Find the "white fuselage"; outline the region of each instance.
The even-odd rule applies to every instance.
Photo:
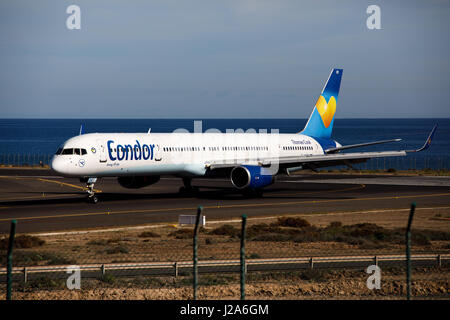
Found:
[[[67,140],[53,157],[51,165],[54,170],[64,176],[85,177],[164,175],[171,175],[192,177],[197,176],[202,176],[206,173],[208,163],[223,162],[240,164],[244,161],[248,163],[257,162],[261,160],[285,156],[298,156],[323,155],[324,151],[320,144],[313,138],[300,134],[223,133],[92,133],[77,136]]]

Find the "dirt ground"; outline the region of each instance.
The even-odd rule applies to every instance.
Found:
[[[382,273],[380,289],[368,289],[366,283],[368,276],[362,270],[324,272],[317,276],[310,279],[301,279],[301,273],[284,273],[272,274],[262,273],[250,278],[246,286],[246,298],[251,300],[280,299],[296,300],[301,299],[352,299],[357,300],[394,299],[406,299],[406,290],[404,270],[388,270]],[[193,291],[190,283],[193,279],[184,279],[184,285],[179,287],[163,284],[158,288],[154,287],[146,288],[136,284],[135,280],[125,279],[119,283],[107,284],[99,282],[83,283],[81,290],[55,289],[14,290],[12,298],[16,300],[155,300],[181,300],[192,299]],[[450,299],[450,268],[445,268],[415,268],[413,270],[412,295],[413,299]],[[212,285],[202,284],[201,277],[198,292],[198,299],[216,300],[227,299],[233,300],[240,298],[239,277],[228,277],[229,283],[218,285]],[[4,299],[4,290],[1,291],[0,299]]]
[[[161,224],[109,230],[95,230],[37,236],[46,242],[41,246],[14,251],[22,266],[55,264],[56,265],[128,262],[175,261],[192,260],[192,239],[189,232],[192,228]],[[401,299],[406,295],[404,271],[384,271],[381,290],[369,290],[366,285],[367,275],[364,270],[354,271],[341,270],[310,276],[295,272],[286,272],[280,275],[273,273],[254,275],[250,273],[246,292],[248,299]],[[140,280],[114,279],[110,281],[85,281],[81,290],[67,290],[64,286],[36,287],[14,290],[12,299],[192,299],[191,278],[181,279],[176,281],[167,279]],[[317,256],[362,255],[397,253],[404,254],[405,245],[393,243],[375,247],[339,242],[248,241],[246,251],[248,257],[254,258]],[[360,223],[373,223],[388,229],[405,227],[409,214],[408,210],[303,215],[299,216],[315,226],[324,227],[337,220],[345,226]],[[239,238],[226,235],[211,235],[210,231],[224,224],[230,224],[240,230],[240,219],[230,221],[208,221],[205,230],[199,234],[199,259],[239,259]],[[413,281],[413,296],[424,298],[450,299],[450,268],[415,270]],[[239,278],[235,276],[223,277],[200,275],[206,282],[199,287],[199,299],[239,299]],[[413,224],[413,230],[450,231],[450,207],[430,210],[417,208]],[[432,241],[427,245],[414,246],[412,253],[450,253],[450,241]],[[263,223],[269,224],[278,220],[274,217],[248,219],[248,226]],[[0,299],[4,298],[5,290],[1,289]]]

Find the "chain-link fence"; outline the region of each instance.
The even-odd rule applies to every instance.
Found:
[[[241,283],[245,284],[245,296],[252,299],[406,299],[406,257],[405,236],[409,210],[395,210],[391,212],[372,213],[301,215],[272,218],[247,218],[245,242],[245,263],[242,263],[241,218],[225,221],[209,221],[198,229],[197,248],[198,260],[197,299],[238,299],[241,295]],[[151,225],[138,227],[33,235],[16,235],[13,253],[12,286],[12,299],[192,299],[194,279],[194,230],[193,226],[168,225]],[[418,206],[412,226],[411,249],[411,298],[448,299],[450,286],[450,233],[448,229],[450,209],[422,209]],[[1,267],[0,276],[6,285],[6,254],[8,238],[5,234],[0,243]],[[5,297],[7,287],[3,284],[1,296]]]
[[[10,153],[6,154],[0,154],[0,165],[7,166],[49,166],[52,156],[48,154],[19,154]]]

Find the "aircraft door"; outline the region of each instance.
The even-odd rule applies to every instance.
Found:
[[[155,147],[154,153],[155,151],[155,158],[154,156],[155,161],[161,161],[162,159],[162,153],[160,149],[161,149],[159,144],[158,143]]]
[[[102,163],[107,161],[106,154],[106,146],[105,142],[101,140],[97,140],[97,145],[99,149],[99,161],[102,162]]]

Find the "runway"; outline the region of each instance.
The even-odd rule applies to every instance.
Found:
[[[102,179],[94,186],[98,193],[99,203],[95,204],[87,203],[83,184],[76,179],[58,177],[48,170],[28,170],[0,169],[0,234],[8,234],[12,218],[18,220],[17,233],[30,233],[95,229],[125,226],[136,226],[157,223],[177,224],[179,214],[195,214],[198,205],[203,206],[207,221],[211,220],[239,218],[243,214],[252,217],[305,214],[322,214],[381,210],[406,209],[410,207],[411,202],[416,202],[418,207],[450,207],[450,177],[363,176],[308,174],[289,177],[281,176],[274,185],[266,188],[263,198],[245,198],[233,188],[228,180],[194,179],[192,185],[200,187],[200,193],[190,196],[179,195],[178,190],[182,183],[180,178],[162,178],[160,182],[142,189],[132,190],[122,188],[115,179],[109,178]]]

